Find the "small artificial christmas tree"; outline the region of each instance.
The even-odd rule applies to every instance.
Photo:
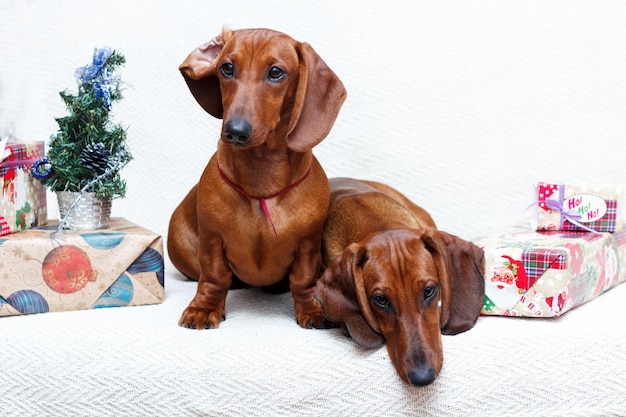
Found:
[[[92,64],[77,69],[75,75],[78,85],[78,91],[76,95],[71,94],[65,90],[59,93],[70,114],[64,117],[56,118],[59,128],[58,132],[51,136],[47,157],[34,166],[33,175],[41,179],[46,187],[54,191],[86,192],[93,193],[99,199],[125,197],[126,183],[120,176],[119,172],[132,158],[126,144],[126,131],[121,125],[112,123],[109,119],[112,103],[121,100],[120,79],[114,71],[125,63],[125,57],[117,51],[106,48],[95,48]]]

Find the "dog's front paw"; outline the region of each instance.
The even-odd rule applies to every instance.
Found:
[[[313,314],[308,314],[301,316],[297,318],[298,323],[301,327],[309,329],[315,328],[316,329],[328,329],[338,327],[338,324],[330,321],[325,318],[321,313],[315,313]]]
[[[319,329],[326,329],[336,327],[337,324],[326,319],[322,312],[321,304],[312,295],[302,298],[297,297],[293,293],[294,297],[294,304],[296,319],[299,325],[304,328],[310,329],[314,328]]]
[[[337,324],[330,321],[325,318],[322,313],[320,309],[310,309],[309,310],[305,310],[296,313],[296,319],[299,325],[304,328],[310,329],[314,328],[319,329],[325,329],[332,328],[337,326]]]
[[[189,306],[184,311],[180,319],[178,324],[182,327],[190,329],[198,329],[200,330],[205,329],[218,328],[221,321],[225,320],[224,312],[215,310],[198,308]]]

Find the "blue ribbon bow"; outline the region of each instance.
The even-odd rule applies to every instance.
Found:
[[[112,101],[110,92],[108,86],[111,83],[110,76],[104,68],[106,63],[112,54],[112,49],[107,47],[102,48],[95,48],[91,64],[76,69],[74,76],[79,84],[92,84],[95,90],[97,98],[103,100],[108,110],[111,110]]]

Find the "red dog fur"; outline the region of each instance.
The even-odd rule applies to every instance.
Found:
[[[265,29],[224,30],[222,34],[192,52],[179,67],[194,97],[208,113],[224,120],[217,151],[210,160],[199,181],[173,213],[169,226],[168,253],[175,267],[191,279],[198,280],[197,293],[178,321],[182,327],[201,329],[217,328],[225,316],[225,300],[233,275],[245,283],[255,286],[271,286],[288,277],[298,323],[303,327],[324,327],[326,323],[313,293],[321,263],[321,235],[329,201],[328,178],[310,150],[327,136],[346,97],[345,86],[308,44],[298,42],[285,34]]]
[[[442,369],[443,359],[441,334],[456,334],[472,328],[479,315],[484,298],[483,251],[475,245],[437,229],[430,215],[394,189],[380,183],[347,179],[331,179],[331,204],[323,234],[323,250],[324,264],[328,266],[318,282],[314,297],[321,301],[323,312],[330,321],[343,323],[349,335],[360,345],[370,348],[377,347],[386,341],[390,358],[401,378],[412,385],[421,386],[431,384]]]

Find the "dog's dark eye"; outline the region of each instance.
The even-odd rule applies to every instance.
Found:
[[[268,73],[268,78],[272,81],[277,81],[284,77],[285,73],[285,71],[277,66],[272,66],[274,67],[271,67]]]
[[[381,295],[374,295],[372,299],[373,301],[376,305],[377,306],[382,309],[388,309],[390,306],[390,302],[385,296]]]
[[[425,301],[429,301],[433,299],[435,296],[437,292],[437,286],[427,286],[424,290],[424,299]]]
[[[228,78],[232,78],[234,75],[234,67],[232,63],[223,63],[220,68],[222,75]]]

